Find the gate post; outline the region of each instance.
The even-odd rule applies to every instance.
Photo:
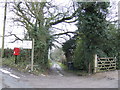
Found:
[[[94,73],[98,72],[97,71],[97,54],[95,54],[94,59]]]

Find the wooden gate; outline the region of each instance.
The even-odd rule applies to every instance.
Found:
[[[107,71],[116,70],[116,58],[111,57],[109,58],[98,58],[96,54],[95,56],[95,63],[94,61],[95,65],[94,63],[95,67],[94,70],[95,74],[97,72]]]

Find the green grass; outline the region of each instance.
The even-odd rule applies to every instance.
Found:
[[[35,75],[46,74],[44,75],[48,74],[48,71],[43,70],[43,69],[38,66],[35,66],[33,71],[31,73],[30,70],[31,68],[30,67],[26,69],[26,67],[30,62],[29,60],[29,62],[25,60],[23,62],[23,60],[18,62],[18,64],[15,64],[15,60],[14,57],[10,57],[12,58],[4,58],[2,62],[2,65],[5,66],[9,67],[16,70],[21,71],[19,72],[30,73]],[[67,72],[77,74],[75,75],[81,76],[85,76],[89,74],[84,71],[76,70],[68,70],[67,66],[59,62],[57,62],[61,67],[61,68]],[[49,66],[50,68],[53,64],[50,60],[49,62]]]
[[[35,66],[33,71],[30,72],[30,68],[31,69],[29,66],[26,70],[26,66],[29,65],[30,62],[26,61],[22,61],[20,62],[19,60],[18,64],[15,64],[15,60],[14,57],[10,57],[12,58],[3,58],[2,63],[3,66],[6,66],[19,71],[21,72],[34,74],[37,75],[41,74],[43,71],[37,66]]]
[[[2,60],[2,64],[3,66],[7,66],[11,68],[13,68],[20,71],[24,72],[28,71],[25,69],[27,64],[26,62],[18,62],[18,64],[15,64],[15,62],[14,57],[10,57],[12,58],[5,58]]]
[[[63,70],[67,70],[68,69],[67,66],[59,62],[57,62],[58,66],[59,64],[60,66]]]
[[[52,61],[50,60],[48,60],[49,66],[50,67],[54,66],[53,65]]]
[[[85,76],[89,75],[86,71],[78,70],[69,70],[66,65],[63,64],[59,62],[57,62],[62,68],[64,70],[69,73],[72,73],[78,76]]]

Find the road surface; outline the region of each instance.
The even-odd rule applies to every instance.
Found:
[[[114,71],[103,73],[98,73],[94,75],[86,76],[77,76],[70,74],[72,75],[64,74],[60,73],[59,69],[56,67],[60,67],[59,66],[55,64],[53,67],[53,74],[47,75],[42,74],[38,76],[32,75],[33,74],[28,74],[17,72],[11,69],[5,68],[0,68],[0,72],[2,72],[2,85],[3,83],[2,87],[5,88],[118,88],[118,71]]]

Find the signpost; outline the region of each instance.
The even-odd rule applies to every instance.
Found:
[[[33,71],[33,66],[34,60],[33,62],[34,58],[34,40],[33,38],[32,44],[32,48],[31,61],[31,71]]]

